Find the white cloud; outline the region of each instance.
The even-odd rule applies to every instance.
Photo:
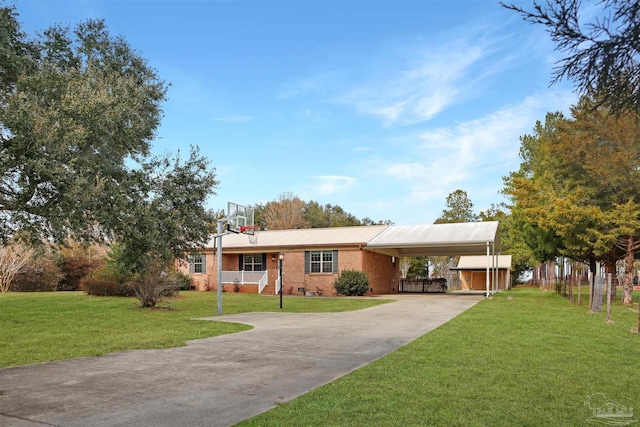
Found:
[[[464,38],[459,38],[439,46],[423,46],[413,49],[406,49],[403,60],[395,62],[390,59],[384,66],[389,68],[383,71],[384,77],[372,77],[346,91],[337,98],[339,102],[352,106],[359,113],[376,117],[382,120],[385,125],[410,125],[430,120],[449,106],[458,102],[474,77],[469,74],[488,53],[489,43],[476,40],[470,41]]]
[[[347,176],[329,175],[325,175],[321,176],[315,176],[313,180],[316,180],[314,187],[316,191],[323,195],[333,194],[343,192],[352,186],[357,182],[356,178]]]
[[[543,120],[546,112],[565,108],[573,102],[574,95],[566,92],[557,92],[529,97],[517,104],[504,107],[486,116],[449,127],[443,127],[423,131],[419,137],[423,142],[402,156],[412,160],[387,164],[384,168],[384,175],[398,182],[401,188],[406,188],[405,197],[414,201],[441,200],[447,194],[459,188],[466,190],[475,188],[479,191],[486,190],[488,186],[500,187],[502,183],[502,176],[517,168],[520,136],[531,132],[536,120]],[[492,182],[484,180],[488,174]]]

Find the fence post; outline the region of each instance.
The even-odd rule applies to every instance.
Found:
[[[607,277],[607,313],[606,317],[608,322],[612,321],[611,320],[611,294],[612,278],[612,274],[608,272]]]
[[[594,286],[592,298],[592,305],[591,312],[602,312],[602,287],[604,284],[605,279],[603,275],[598,277],[594,277]]]

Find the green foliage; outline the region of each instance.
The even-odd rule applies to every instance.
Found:
[[[523,160],[520,169],[505,179],[505,192],[512,200],[513,223],[539,261],[549,260],[559,256],[565,256],[588,263],[594,270],[597,261],[604,263],[608,272],[614,272],[617,260],[625,253],[630,260],[640,244],[626,238],[640,235],[640,223],[636,206],[640,205],[640,147],[637,142],[640,131],[640,120],[636,114],[622,114],[615,116],[592,99],[584,98],[572,109],[572,117],[567,119],[558,113],[547,115],[544,125],[538,122],[533,134],[522,137],[521,156]],[[625,280],[625,286],[631,289],[631,274]]]
[[[478,216],[473,211],[473,204],[465,191],[459,189],[447,195],[446,202],[447,209],[444,209],[440,217],[435,222],[436,224],[449,223],[472,222],[478,221]]]
[[[124,215],[131,210],[131,205],[145,198],[138,191],[140,175],[128,165],[145,160],[161,117],[161,104],[165,100],[166,86],[142,57],[121,38],[110,35],[103,21],[90,20],[73,28],[51,27],[32,39],[21,33],[14,8],[0,7],[1,38],[12,42],[2,45],[0,52],[1,87],[0,94],[0,226],[0,239],[4,240],[18,232],[36,242],[51,238],[61,242],[72,236],[82,240],[96,240],[100,235],[119,230]]]
[[[171,275],[167,274],[168,267],[162,260],[158,259],[147,264],[146,268],[142,274],[136,274],[128,284],[133,288],[135,297],[140,301],[142,307],[156,307],[159,303],[168,298],[172,298],[179,293],[179,284]]]
[[[92,296],[104,296],[129,297],[135,294],[134,290],[130,283],[131,279],[131,275],[123,274],[105,266],[97,270],[91,275],[84,278],[81,282],[81,287],[83,291]]]
[[[328,204],[322,206],[317,202],[312,200],[307,202],[304,208],[304,217],[309,223],[311,228],[337,227],[354,226],[365,225],[353,215],[345,211],[340,206]]]
[[[629,112],[640,113],[640,87],[637,81],[638,68],[640,68],[638,38],[640,31],[638,3],[634,1],[622,0],[608,0],[585,5],[581,1],[569,0],[555,0],[542,3],[533,1],[533,11],[528,11],[519,6],[502,4],[506,8],[516,11],[527,21],[545,26],[557,48],[562,54],[554,69],[553,83],[565,78],[575,81],[578,93],[584,96],[598,96],[598,105],[606,105],[616,116]]]
[[[61,275],[57,290],[72,291],[81,289],[81,283],[84,278],[103,265],[105,261],[103,250],[97,246],[89,247],[84,247],[75,243],[73,243],[66,247],[62,247],[58,253],[55,261]]]
[[[58,285],[62,277],[62,274],[51,256],[46,254],[42,254],[29,263],[25,269],[16,275],[9,289],[14,292],[31,292],[54,291],[58,289]]]
[[[427,257],[411,257],[410,260],[410,266],[408,272],[407,277],[412,278],[420,278],[420,279],[429,277],[429,261]]]
[[[305,202],[291,193],[283,193],[278,200],[268,202],[264,204],[257,204],[253,205],[255,212],[255,223],[264,228],[273,230],[277,229],[345,227],[350,226],[392,225],[393,221],[387,220],[375,221],[368,217],[360,220],[339,206],[328,204],[322,205],[316,201]]]
[[[536,263],[534,252],[526,242],[530,241],[522,229],[523,225],[517,223],[516,217],[512,214],[504,212],[500,207],[493,205],[486,211],[479,214],[482,221],[499,221],[500,225],[500,240],[503,253],[512,255],[512,266],[511,273],[512,283],[519,283],[524,278],[526,273],[532,270]]]
[[[169,278],[171,279],[176,286],[178,290],[183,291],[190,290],[193,285],[193,277],[188,274],[184,273],[181,271],[175,271],[168,273]]]
[[[339,294],[350,296],[363,296],[369,289],[369,280],[365,272],[355,270],[343,270],[335,280],[333,285],[336,292]]]

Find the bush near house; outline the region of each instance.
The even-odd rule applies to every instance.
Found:
[[[193,286],[193,277],[180,271],[175,271],[168,274],[169,278],[172,280],[179,290],[190,290]]]
[[[20,273],[16,275],[10,286],[11,292],[38,292],[55,291],[61,279],[62,275],[58,267],[51,257],[42,256],[29,263]]]
[[[127,297],[135,295],[134,289],[128,284],[130,277],[124,274],[115,271],[108,267],[104,266],[97,270],[90,276],[84,278],[81,283],[81,289],[89,295],[96,296],[116,296]]]
[[[343,270],[334,282],[334,288],[337,293],[349,296],[362,296],[369,290],[369,280],[365,272],[354,270]]]

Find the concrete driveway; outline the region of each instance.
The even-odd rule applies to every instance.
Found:
[[[207,318],[213,320],[246,323],[256,327],[251,331],[188,342],[188,346],[163,350],[140,350],[11,368],[0,369],[0,426],[25,427],[60,426],[229,426],[263,412],[334,380],[395,350],[444,323],[480,301],[481,295],[393,295],[394,302],[354,312],[313,314],[269,313],[253,313]]]

